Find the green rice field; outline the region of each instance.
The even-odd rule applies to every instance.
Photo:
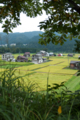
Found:
[[[18,76],[23,78],[24,80],[25,86],[29,81],[36,84],[36,88],[34,88],[38,91],[41,91],[46,90],[47,83],[48,81],[48,84],[52,86],[55,82],[56,83],[60,84],[61,82],[65,82],[71,79],[73,75],[74,77],[75,75],[76,74],[78,70],[71,69],[69,68],[69,64],[71,60],[74,61],[74,60],[79,61],[78,58],[79,54],[75,54],[75,56],[73,57],[69,57],[68,59],[67,54],[64,54],[66,55],[61,57],[55,56],[53,56],[49,57],[49,61],[41,64],[34,64],[30,62],[5,62],[1,60],[1,54],[0,57],[0,72],[2,72],[7,69],[12,68],[16,69],[15,70],[15,76]],[[15,59],[18,55],[19,54],[14,54]]]

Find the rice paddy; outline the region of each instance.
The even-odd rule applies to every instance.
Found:
[[[0,61],[1,61],[0,64],[0,72],[2,72],[7,69],[15,67],[13,68],[17,69],[15,71],[15,75],[18,76],[22,77],[24,79],[24,83],[27,84],[29,80],[30,81],[34,83],[36,83],[37,87],[35,89],[38,91],[46,90],[47,83],[48,81],[48,84],[52,86],[55,83],[61,84],[60,83],[65,81],[65,82],[69,80],[69,78],[70,80],[72,76],[76,74],[78,70],[71,69],[69,68],[69,64],[71,60],[75,60],[78,61],[78,58],[79,54],[77,54],[73,57],[69,57],[69,59],[66,55],[62,57],[56,57],[58,56],[54,57],[55,56],[51,57],[53,56],[49,57],[49,60],[51,61],[40,64],[35,64],[28,62],[4,62],[1,60]],[[14,56],[16,59],[17,55],[17,54],[15,54]],[[1,55],[0,58],[1,59]]]

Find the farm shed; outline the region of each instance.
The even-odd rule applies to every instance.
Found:
[[[29,59],[24,56],[18,56],[16,60],[16,62],[27,62],[28,60]]]
[[[73,54],[69,54],[66,56],[73,57]]]
[[[15,62],[14,55],[13,57],[12,53],[5,53],[3,54],[2,55],[2,60],[6,61],[10,61]]]
[[[32,55],[32,62],[36,64],[42,63],[43,61],[42,55],[40,54],[34,54],[36,55]]]
[[[25,52],[23,56],[28,57],[30,57],[30,52]]]
[[[71,61],[70,64],[70,68],[75,69],[80,69],[80,61]]]

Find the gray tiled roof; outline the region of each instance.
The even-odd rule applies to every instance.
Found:
[[[79,63],[80,61],[72,61],[69,63]]]

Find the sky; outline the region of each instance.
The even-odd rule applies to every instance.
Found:
[[[17,32],[23,32],[36,31],[40,31],[39,26],[38,28],[39,22],[40,22],[46,19],[47,19],[47,15],[45,13],[44,11],[42,16],[38,16],[35,18],[31,18],[26,16],[25,14],[21,13],[20,17],[21,23],[22,24],[18,26],[12,30],[14,32],[12,33]],[[0,24],[0,32],[3,32],[3,29],[1,28],[2,24]],[[41,31],[43,31],[42,29]]]

